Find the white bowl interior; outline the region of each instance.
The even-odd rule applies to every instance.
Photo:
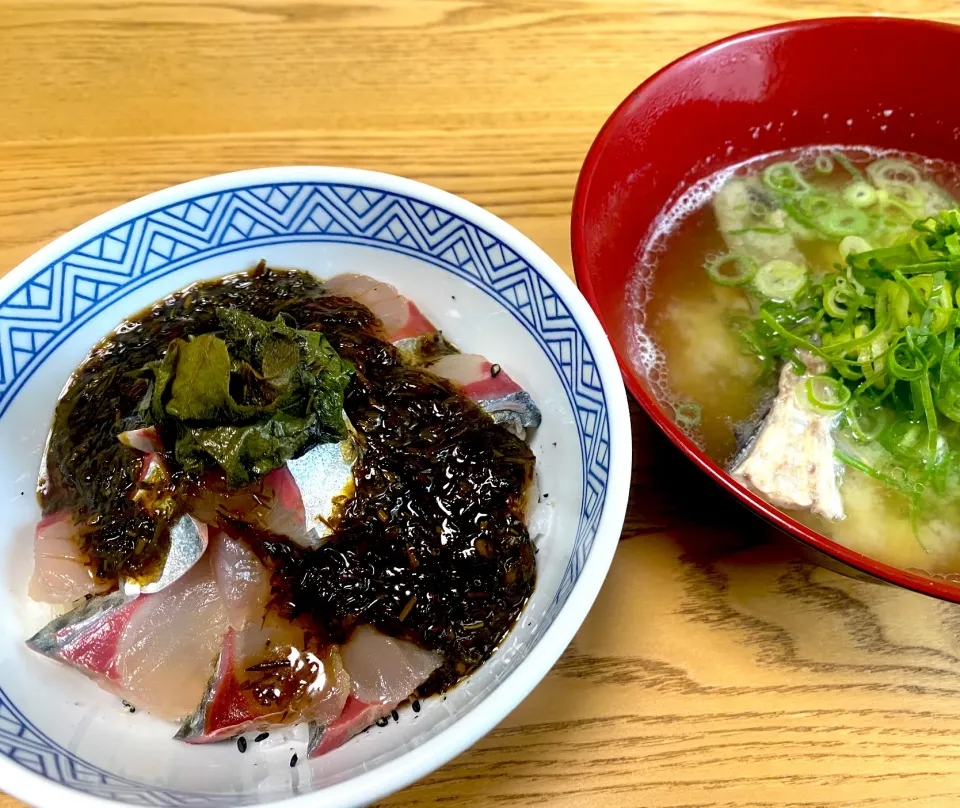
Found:
[[[603,474],[609,465],[606,415],[601,407],[584,410],[570,392],[584,376],[583,344],[562,333],[553,341],[542,317],[533,326],[491,294],[490,289],[415,250],[391,249],[349,240],[256,234],[200,256],[178,258],[174,247],[166,263],[114,291],[109,274],[61,266],[52,273],[51,301],[58,299],[74,311],[61,310],[61,320],[74,319],[76,327],[45,337],[41,319],[21,331],[0,319],[8,393],[0,417],[0,495],[8,502],[0,538],[0,611],[8,617],[0,625],[0,753],[19,765],[87,795],[137,804],[243,804],[282,800],[379,772],[474,712],[524,660],[558,616],[583,567],[604,508],[590,497],[611,498]],[[533,439],[540,490],[545,496],[548,530],[538,543],[538,580],[534,595],[507,641],[481,669],[443,697],[426,699],[419,714],[404,708],[398,722],[368,731],[326,757],[290,767],[293,751],[304,757],[304,732],[276,733],[241,756],[233,743],[194,747],[171,740],[175,727],[141,712],[129,715],[117,700],[77,673],[28,651],[22,642],[50,619],[52,610],[27,599],[26,586],[32,567],[32,535],[40,512],[34,494],[40,457],[57,396],[68,376],[93,345],[125,317],[189,283],[251,268],[263,257],[271,266],[307,269],[322,278],[347,271],[368,274],[396,285],[465,352],[481,353],[500,365],[535,398],[544,415]],[[601,381],[597,368],[589,369],[599,401],[623,396],[618,377]],[[351,794],[342,789],[323,804],[357,804],[373,791]],[[626,497],[624,490],[609,507],[619,532]],[[530,290],[525,281],[506,295],[522,308]],[[502,716],[478,720],[476,735]],[[45,294],[35,286],[30,291],[38,300]],[[98,241],[101,258],[110,244]],[[0,313],[10,315],[10,296]],[[382,793],[392,789],[382,784],[372,790]],[[589,438],[598,433],[604,447]],[[564,630],[568,640],[576,626]]]

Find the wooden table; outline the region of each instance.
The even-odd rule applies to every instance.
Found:
[[[440,186],[490,209],[528,234],[570,272],[568,217],[578,167],[598,128],[618,101],[654,69],[696,46],[731,32],[792,17],[884,11],[960,20],[956,4],[941,0],[788,3],[784,0],[503,0],[359,1],[0,0],[0,267],[12,267],[58,234],[121,202],[168,185],[209,174],[260,165],[306,163],[353,165],[398,173]],[[636,456],[632,503],[618,553],[599,601],[568,651],[543,683],[495,732],[434,775],[384,802],[383,806],[711,806],[718,808],[825,806],[951,806],[960,798],[960,608],[896,589],[850,580],[803,563],[792,547],[771,542],[757,522],[717,493],[635,412]],[[0,808],[21,805],[0,795]]]

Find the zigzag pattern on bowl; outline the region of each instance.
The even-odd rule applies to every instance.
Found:
[[[555,292],[528,263],[489,233],[452,213],[411,198],[366,187],[308,183],[252,186],[195,198],[149,212],[99,235],[41,269],[0,304],[0,417],[31,375],[60,343],[98,312],[147,282],[210,256],[281,242],[320,241],[356,244],[403,253],[438,266],[477,286],[514,314],[546,352],[560,375],[578,421],[584,474],[583,506],[571,557],[555,599],[533,634],[536,640],[549,628],[571,591],[591,549],[603,511],[609,460],[609,426],[605,401],[594,359],[581,330]],[[0,689],[0,754],[48,778],[84,793],[150,806],[235,803],[237,798],[169,791],[116,777],[76,757],[37,730]]]

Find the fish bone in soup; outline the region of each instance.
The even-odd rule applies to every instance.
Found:
[[[637,359],[650,373],[656,395],[694,441],[737,480],[785,512],[840,543],[888,564],[938,574],[960,573],[960,211],[955,200],[960,186],[960,167],[914,156],[860,148],[819,147],[763,157],[718,173],[694,186],[663,214],[641,261],[633,290],[637,319]]]

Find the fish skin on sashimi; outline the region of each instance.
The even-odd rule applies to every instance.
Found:
[[[501,368],[478,354],[453,354],[441,358],[427,365],[428,371],[457,385],[463,394],[479,405],[497,422],[502,424],[521,439],[526,439],[526,430],[538,427],[542,420],[540,411],[528,393]]]
[[[43,655],[76,668],[108,689],[110,684],[119,682],[120,676],[116,666],[117,653],[122,635],[137,609],[143,605],[145,598],[129,598],[119,591],[93,598],[69,612],[54,619],[26,642],[28,647]]]
[[[338,748],[376,722],[390,715],[399,704],[364,703],[351,694],[342,712],[332,723],[325,727],[311,723],[308,753],[309,758],[316,758]]]
[[[395,707],[407,698],[439,667],[443,660],[440,654],[420,647],[406,640],[391,637],[378,631],[369,625],[357,627],[340,651],[344,665],[352,681],[351,695],[341,714],[326,727],[315,723],[311,725],[309,755],[314,758],[338,747],[376,721],[390,714]]]

